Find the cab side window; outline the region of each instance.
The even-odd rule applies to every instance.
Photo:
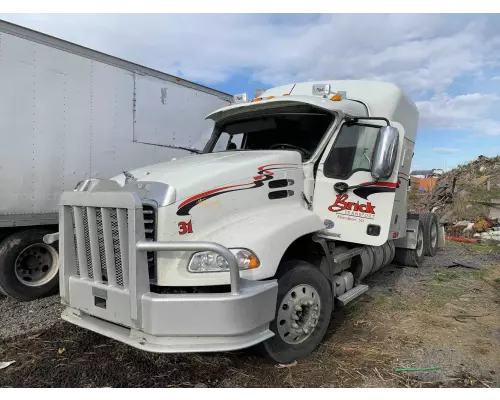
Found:
[[[324,174],[326,177],[340,179],[347,179],[354,173],[358,171],[370,171],[373,153],[378,135],[379,126],[359,125],[360,124],[352,125],[344,124],[339,133],[324,164]]]
[[[213,152],[220,152],[228,150],[233,150],[240,149],[244,135],[242,134],[231,135],[225,132],[222,132],[217,142],[212,151]]]

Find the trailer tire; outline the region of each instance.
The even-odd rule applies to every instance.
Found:
[[[56,293],[58,285],[58,272],[59,262],[57,246],[44,244],[43,239],[44,234],[54,233],[53,229],[42,228],[21,231],[11,234],[0,243],[0,291],[10,297],[24,301],[30,301]]]
[[[433,257],[436,255],[438,246],[438,222],[436,214],[429,212],[424,212],[426,213],[421,213],[419,218],[422,222],[424,231],[423,244],[424,242],[424,255]]]
[[[396,248],[395,261],[401,265],[408,266],[421,267],[423,263],[425,257],[424,252],[424,232],[423,225],[421,220],[419,220],[419,226],[417,236],[417,247],[414,249]]]
[[[278,290],[276,318],[270,323],[270,329],[274,332],[275,336],[267,340],[259,345],[260,350],[273,361],[278,363],[287,364],[307,356],[320,344],[328,328],[333,308],[333,300],[331,287],[325,275],[313,265],[304,261],[294,261],[287,261],[286,272],[278,278]],[[291,328],[294,323],[298,324],[299,328]],[[297,322],[293,319],[293,315],[300,318]],[[300,304],[301,311],[296,308]],[[303,332],[298,334],[299,330]]]

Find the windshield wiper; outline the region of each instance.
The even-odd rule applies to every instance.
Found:
[[[194,149],[186,147],[169,145],[160,144],[156,144],[141,142],[139,143],[145,144],[163,147],[175,149],[178,149],[188,151],[192,153],[198,154],[202,154],[202,151],[197,149]]]

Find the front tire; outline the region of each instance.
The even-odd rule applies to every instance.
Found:
[[[287,264],[288,270],[278,278],[278,292],[276,318],[270,325],[270,329],[274,332],[275,336],[261,344],[261,348],[266,355],[277,363],[287,364],[307,356],[319,345],[327,330],[333,309],[333,300],[331,287],[326,277],[318,268],[304,261],[292,261]]]
[[[43,236],[49,233],[54,233],[53,229],[42,228],[44,229],[31,229],[14,233],[3,240],[0,244],[0,291],[6,295],[24,301],[30,301],[55,293],[58,286],[58,274],[59,260],[57,247],[43,243]]]

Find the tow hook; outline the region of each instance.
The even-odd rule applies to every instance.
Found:
[[[59,232],[51,234],[46,234],[43,238],[43,242],[47,244],[52,244],[57,241],[59,241]]]

